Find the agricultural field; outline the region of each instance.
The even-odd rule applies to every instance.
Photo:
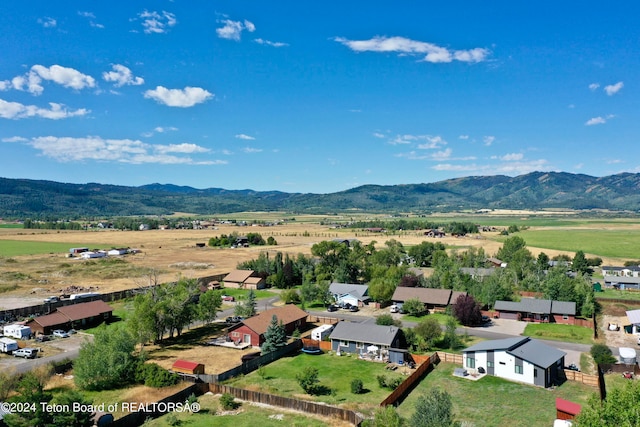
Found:
[[[353,214],[329,216],[297,216],[281,213],[239,213],[224,216],[241,222],[288,220],[280,225],[268,227],[254,226],[241,227],[230,224],[221,224],[214,230],[165,230],[131,231],[97,230],[82,231],[28,230],[13,228],[0,228],[0,293],[5,297],[31,297],[39,299],[69,287],[98,287],[101,293],[147,285],[154,281],[169,282],[181,276],[191,278],[224,274],[237,267],[238,263],[255,258],[263,251],[273,256],[278,252],[295,256],[299,253],[309,255],[312,245],[323,240],[355,238],[366,244],[374,241],[380,246],[392,238],[409,247],[426,240],[437,241],[461,251],[471,247],[482,248],[489,255],[495,255],[505,237],[498,232],[512,224],[530,227],[517,234],[527,241],[528,249],[535,255],[542,251],[552,256],[581,249],[591,256],[600,256],[606,264],[621,265],[625,260],[640,258],[640,250],[635,243],[640,235],[640,221],[625,219],[585,218],[571,213],[563,214],[543,212],[516,212],[511,211],[482,215],[469,215],[455,214],[422,218],[437,222],[466,221],[497,227],[497,231],[486,232],[461,238],[447,237],[440,239],[427,239],[421,230],[406,230],[391,234],[381,234],[346,228],[335,228],[320,223],[344,223],[350,220],[378,219],[393,220],[387,216],[379,215]],[[196,247],[196,243],[207,243],[209,238],[234,233],[259,233],[265,238],[272,237],[279,243],[274,246],[255,246],[234,249],[228,248]],[[69,248],[79,246],[106,249],[124,247],[140,249],[140,253],[121,257],[115,260],[83,260],[67,257]]]

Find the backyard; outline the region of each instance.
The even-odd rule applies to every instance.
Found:
[[[431,389],[438,387],[451,395],[456,419],[460,421],[468,421],[478,426],[507,426],[547,427],[553,424],[555,417],[555,398],[558,397],[581,404],[585,404],[590,395],[598,391],[595,388],[569,381],[554,389],[546,389],[508,381],[497,377],[487,376],[475,381],[453,376],[453,370],[460,365],[444,362],[437,365],[435,369],[425,377],[399,406],[398,411],[405,418],[410,417],[414,411],[415,405],[419,396],[429,393]]]
[[[387,370],[385,364],[360,360],[355,355],[347,356],[337,356],[333,354],[326,353],[319,355],[300,354],[293,356],[285,357],[245,376],[232,379],[227,384],[236,387],[243,388],[290,397],[321,402],[362,412],[366,414],[372,414],[375,409],[391,391],[379,386],[376,376],[385,375],[390,378],[404,378],[410,372],[409,368],[400,368],[394,371]],[[323,391],[320,395],[312,396],[306,395],[296,380],[296,375],[302,372],[305,367],[312,367],[318,369],[319,373],[318,379]],[[351,391],[351,382],[355,379],[361,379],[363,383],[363,393],[354,395]]]

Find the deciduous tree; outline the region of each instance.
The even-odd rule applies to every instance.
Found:
[[[460,424],[454,420],[452,409],[453,407],[450,395],[445,391],[443,391],[438,388],[434,388],[427,394],[419,397],[416,403],[415,411],[410,419],[409,424],[413,427],[450,427],[459,426]]]

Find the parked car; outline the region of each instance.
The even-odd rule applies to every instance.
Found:
[[[36,342],[45,342],[50,340],[51,338],[50,336],[46,335],[39,335],[35,337]]]
[[[54,330],[53,332],[53,336],[56,337],[63,338],[67,338],[71,336],[65,331],[63,330]]]
[[[233,296],[227,295],[222,295],[222,301],[232,302],[236,300],[235,299]]]
[[[399,307],[396,305],[394,304],[390,306],[390,312],[393,313],[398,313],[399,311]]]
[[[349,309],[350,312],[358,312],[359,310],[358,306],[354,305],[351,305]]]
[[[59,297],[55,296],[53,296],[46,298],[44,301],[44,303],[54,303],[59,302]]]
[[[490,317],[486,315],[482,315],[482,316],[481,320],[483,324],[487,324],[491,322],[491,321]]]
[[[336,306],[332,304],[328,306],[327,309],[328,312],[334,312],[338,310],[338,306],[337,308]]]
[[[13,356],[16,357],[30,358],[34,358],[37,356],[38,350],[39,349],[33,348],[21,348],[23,349],[14,350],[13,352]]]

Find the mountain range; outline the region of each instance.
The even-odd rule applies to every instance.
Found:
[[[137,215],[167,215],[176,212],[184,212],[196,215],[208,215],[247,211],[282,211],[302,213],[331,213],[357,210],[370,212],[405,213],[447,212],[472,209],[572,209],[577,210],[600,209],[619,211],[640,211],[640,174],[624,173],[602,177],[560,172],[534,172],[514,177],[501,175],[463,177],[431,183],[395,185],[365,185],[339,192],[326,194],[290,193],[275,191],[227,190],[220,188],[199,189],[168,184],[151,184],[137,187],[119,186],[95,183],[77,184],[38,180],[0,178],[0,217],[44,219],[128,216]]]

